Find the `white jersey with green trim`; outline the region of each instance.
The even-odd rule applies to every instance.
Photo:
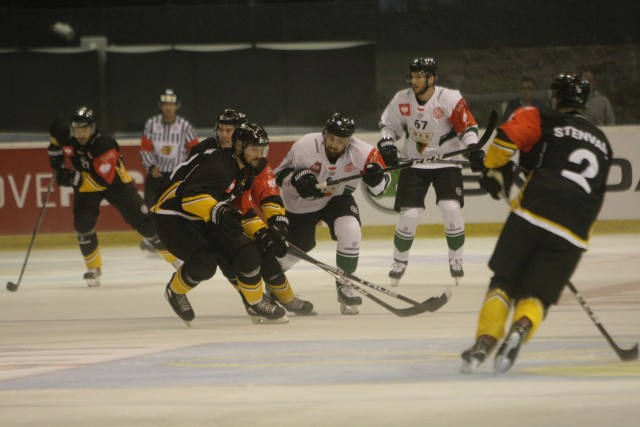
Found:
[[[436,86],[435,91],[428,101],[421,106],[411,88],[397,92],[382,114],[380,124],[380,138],[390,138],[396,141],[405,135],[404,143],[399,152],[400,157],[408,159],[416,159],[427,158],[452,151],[459,150],[478,141],[478,131],[477,124],[466,103],[459,91]],[[434,163],[421,164],[413,167],[427,169],[445,167],[452,167],[452,164]],[[464,160],[462,155],[451,157],[450,160]]]
[[[351,176],[355,176],[363,172],[366,164],[372,162],[379,162],[380,156],[378,151],[372,145],[352,136],[346,150],[333,164],[326,156],[323,133],[311,133],[304,136],[293,144],[291,148],[279,166],[273,170],[276,175],[287,169],[291,169],[296,172],[305,169],[309,169],[316,175],[318,182],[329,181]],[[282,196],[286,210],[297,214],[315,212],[325,207],[332,197],[352,193],[356,189],[361,179],[350,180],[329,188],[325,192],[324,197],[312,200],[302,198],[291,183],[292,172],[282,181]]]

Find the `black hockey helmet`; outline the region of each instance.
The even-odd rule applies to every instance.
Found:
[[[236,110],[227,108],[218,118],[216,125],[216,130],[220,124],[231,125],[237,127],[248,122],[248,120],[245,114]]]
[[[94,125],[95,121],[95,116],[93,111],[90,107],[82,106],[77,109],[69,119],[69,124],[71,128],[77,128],[86,127]]]
[[[558,106],[569,107],[584,109],[586,105],[590,92],[590,86],[587,79],[574,73],[565,73],[560,75],[551,83],[551,97],[555,98]]]
[[[425,57],[419,57],[413,59],[409,65],[408,72],[410,76],[410,72],[420,72],[426,75],[437,75],[438,67],[436,62],[433,58]]]
[[[343,114],[339,112],[336,112],[328,119],[326,123],[324,128],[324,132],[328,132],[335,136],[348,138],[352,136],[355,131],[355,123],[353,119],[349,116]]]
[[[160,96],[160,103],[173,103],[177,104],[178,102],[178,97],[176,93],[173,89],[172,89],[167,88]]]
[[[232,137],[232,142],[241,141],[241,147],[243,151],[247,146],[252,145],[264,147],[268,147],[269,141],[267,133],[260,125],[253,123],[243,123],[234,130]]]

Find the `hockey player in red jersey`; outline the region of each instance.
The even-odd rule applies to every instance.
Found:
[[[556,304],[565,285],[570,279],[588,245],[590,231],[603,204],[606,183],[612,159],[611,147],[604,133],[582,115],[590,92],[588,80],[573,74],[561,74],[551,84],[551,109],[543,107],[527,107],[516,110],[511,119],[499,127],[493,143],[488,150],[480,183],[494,198],[508,196],[514,168],[510,158],[519,151],[521,160],[527,163],[530,169],[521,192],[512,203],[511,210],[488,265],[494,273],[480,311],[475,344],[462,353],[461,373],[470,373],[488,356],[501,340],[505,338],[495,357],[494,373],[505,373],[514,363],[522,344],[531,339],[551,306]],[[505,336],[505,328],[513,310],[511,326]]]
[[[153,209],[160,236],[170,250],[184,261],[184,265],[173,275],[166,288],[166,297],[174,311],[188,324],[196,317],[186,294],[202,281],[213,277],[218,265],[224,272],[225,276],[231,279],[244,298],[247,310],[255,323],[274,322],[283,323],[288,321],[285,310],[265,296],[263,289],[265,282],[277,301],[288,310],[300,314],[311,314],[313,305],[296,297],[276,258],[286,255],[287,218],[273,178],[266,173],[267,183],[257,184],[263,180],[256,171],[265,170],[268,139],[266,132],[257,124],[244,124],[234,129],[232,148],[207,150],[181,165],[173,174],[171,185],[162,195]],[[253,198],[259,201],[266,223],[252,209]]]
[[[156,234],[151,215],[132,182],[123,162],[118,143],[111,137],[100,132],[96,127],[94,112],[89,108],[84,106],[77,109],[69,120],[61,120],[53,122],[50,127],[50,143],[48,151],[51,166],[56,172],[57,185],[74,188],[73,218],[79,244],[87,269],[84,278],[90,287],[99,286],[102,263],[97,234],[95,230],[101,201],[106,200],[118,210],[126,222],[142,235],[164,259],[176,266],[179,262],[166,249]],[[73,169],[65,168],[65,156],[70,160]]]

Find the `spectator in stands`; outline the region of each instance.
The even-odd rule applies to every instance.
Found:
[[[587,68],[581,74],[589,81],[591,94],[588,100],[584,115],[594,124],[598,126],[607,125],[615,125],[615,116],[612,108],[609,99],[597,91],[597,72],[592,68]]]
[[[536,82],[532,77],[524,76],[521,81],[520,95],[508,102],[504,111],[501,123],[506,122],[517,108],[528,106],[540,106],[540,103],[535,98]]]

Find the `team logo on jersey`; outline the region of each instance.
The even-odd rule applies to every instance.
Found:
[[[359,214],[357,206],[351,206],[350,208],[353,213],[357,215]]]
[[[168,156],[171,154],[173,147],[168,145],[166,145],[162,147],[161,152],[163,155]]]
[[[444,112],[443,111],[440,107],[436,107],[433,111],[433,117],[437,119],[441,118],[444,116]]]
[[[101,175],[107,175],[110,171],[112,167],[113,166],[109,163],[103,163],[99,166],[99,170],[98,170]]]
[[[312,165],[311,165],[309,169],[316,174],[320,174],[322,168],[322,164],[319,162],[317,162]]]
[[[463,192],[462,188],[460,187],[456,187],[455,191],[458,196],[462,196]]]
[[[410,104],[399,104],[399,111],[401,115],[406,116],[410,116],[411,113],[410,108]]]
[[[64,146],[63,149],[64,154],[68,156],[73,156],[74,152],[73,147],[68,146]]]
[[[353,163],[351,162],[349,162],[344,168],[344,172],[349,172],[353,171],[355,167]]]

